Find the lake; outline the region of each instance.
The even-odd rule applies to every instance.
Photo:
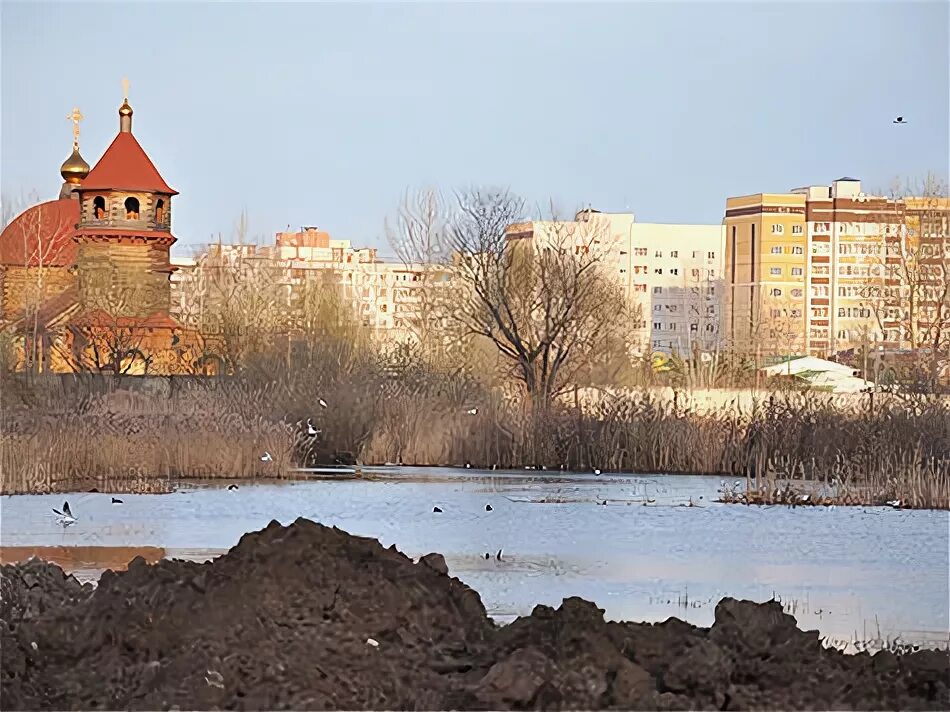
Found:
[[[111,504],[110,494],[6,496],[0,500],[0,540],[7,561],[22,547],[44,547],[81,578],[90,578],[145,546],[146,557],[208,559],[232,547],[244,533],[262,528],[275,519],[286,524],[301,516],[391,544],[413,558],[434,551],[444,554],[451,573],[478,591],[491,615],[504,623],[529,612],[537,602],[557,606],[564,597],[575,595],[597,602],[611,620],[661,621],[672,615],[700,626],[712,623],[715,603],[724,595],[761,601],[778,597],[804,628],[816,629],[840,646],[854,640],[894,639],[944,647],[950,642],[950,584],[948,580],[950,512],[863,507],[752,507],[716,504],[719,477],[600,475],[392,467],[363,469],[375,479],[322,480],[239,484],[238,490],[226,490],[227,483],[189,484],[165,495],[121,495],[124,504]],[[66,498],[80,521],[63,531],[50,510]]]

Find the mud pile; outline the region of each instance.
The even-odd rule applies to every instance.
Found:
[[[164,561],[151,566],[137,559],[126,572],[105,574],[95,592],[64,576],[57,567],[36,562],[1,568],[2,709],[633,709],[945,709],[950,707],[950,655],[934,652],[848,656],[821,647],[817,633],[800,631],[779,605],[722,600],[711,629],[696,628],[673,618],[662,624],[606,623],[596,605],[576,598],[565,600],[557,610],[539,605],[530,615],[502,628],[493,625],[476,593],[447,574],[443,557],[432,553],[415,564],[393,548],[301,519],[287,528],[276,523],[244,537],[227,555],[207,564]]]

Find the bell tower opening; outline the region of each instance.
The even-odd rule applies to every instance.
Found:
[[[106,211],[106,204],[104,196],[95,196],[93,203],[93,208],[94,218],[98,220],[105,219]]]
[[[163,199],[158,199],[156,203],[155,212],[155,222],[159,224],[164,223],[165,209],[165,204]]]
[[[139,218],[140,205],[138,199],[134,197],[130,197],[125,200],[124,204],[126,211],[126,220],[138,220]]]

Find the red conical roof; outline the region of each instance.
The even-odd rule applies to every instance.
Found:
[[[95,190],[118,190],[141,191],[176,195],[177,191],[168,186],[158,172],[154,165],[131,132],[120,132],[88,175],[79,186],[80,191]]]

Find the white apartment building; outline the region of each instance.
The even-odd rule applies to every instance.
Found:
[[[414,322],[421,299],[419,289],[431,268],[423,265],[407,265],[379,260],[376,248],[353,248],[349,240],[330,239],[329,234],[314,227],[304,227],[298,232],[277,232],[274,245],[262,246],[251,244],[211,244],[198,257],[173,257],[172,294],[171,314],[180,321],[196,326],[201,307],[200,301],[208,290],[198,286],[211,254],[216,257],[215,265],[240,261],[246,271],[260,260],[276,266],[280,272],[279,283],[285,286],[289,307],[294,287],[303,285],[316,276],[331,284],[339,284],[363,326],[373,329],[380,338],[404,342],[412,339]]]
[[[637,223],[633,213],[605,213],[590,209],[578,212],[573,222],[536,221],[512,226],[508,234],[522,238],[564,239],[567,234],[601,252],[603,270],[620,284],[631,303],[640,305],[642,316],[629,338],[631,350],[640,353],[651,351],[689,353],[696,346],[704,350],[714,349],[719,343],[723,293],[722,286],[725,232],[723,225],[702,225]]]

